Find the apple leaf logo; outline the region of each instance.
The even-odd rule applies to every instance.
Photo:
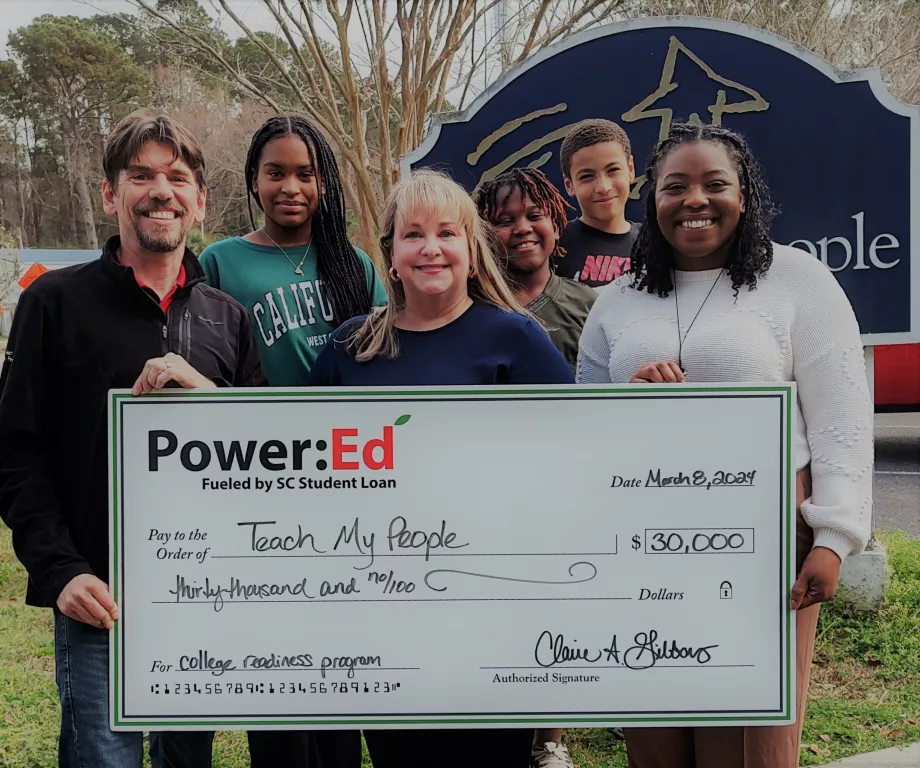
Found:
[[[411,415],[403,415],[398,418],[395,422],[395,426],[400,426],[405,424],[411,419]]]

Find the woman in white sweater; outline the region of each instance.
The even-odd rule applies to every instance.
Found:
[[[794,459],[797,470],[797,577],[790,602],[797,615],[797,724],[785,727],[745,727],[625,729],[630,766],[637,768],[796,768],[819,606],[835,595],[841,561],[865,548],[870,532],[873,449],[873,412],[858,325],[845,293],[825,266],[804,251],[772,243],[769,233],[773,210],[759,167],[741,136],[721,127],[676,124],[658,145],[648,165],[646,218],[633,249],[630,272],[603,290],[590,313],[580,341],[577,375],[578,383],[796,381],[798,394]]]

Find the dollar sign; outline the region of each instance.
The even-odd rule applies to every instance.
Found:
[[[641,539],[639,535],[634,535],[632,538],[632,548],[635,550],[639,550],[641,547]]]

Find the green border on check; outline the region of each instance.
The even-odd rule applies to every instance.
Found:
[[[489,386],[473,389],[467,387],[393,388],[226,389],[199,391],[170,390],[161,394],[144,396],[145,403],[158,396],[173,401],[180,399],[216,400],[331,399],[421,399],[467,397],[529,399],[550,396],[628,396],[642,399],[644,393],[660,396],[664,391],[676,397],[692,394],[756,394],[783,395],[785,403],[785,497],[786,509],[785,532],[786,567],[782,576],[785,585],[781,599],[787,605],[795,575],[795,556],[792,532],[795,521],[795,493],[793,459],[793,405],[796,395],[795,383],[787,382],[774,384],[685,386],[681,385],[635,385],[602,387],[573,385],[507,388]],[[606,715],[553,717],[511,713],[444,717],[390,716],[347,718],[340,717],[276,718],[235,717],[173,720],[125,717],[122,712],[122,621],[117,621],[111,637],[110,723],[114,728],[136,730],[212,729],[217,730],[255,729],[261,727],[312,728],[326,726],[349,726],[353,727],[433,725],[476,725],[534,726],[566,722],[570,727],[664,723],[707,724],[740,722],[765,725],[788,722],[794,706],[792,682],[795,658],[793,631],[794,615],[788,606],[784,613],[786,633],[783,655],[785,663],[785,714],[710,717],[704,716],[626,716]],[[109,392],[109,413],[111,425],[110,460],[110,569],[113,597],[120,604],[121,569],[119,548],[121,513],[118,494],[121,470],[118,461],[121,438],[121,403],[140,400],[123,389]]]

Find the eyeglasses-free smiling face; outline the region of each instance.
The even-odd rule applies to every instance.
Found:
[[[724,266],[744,208],[744,199],[738,173],[727,151],[722,145],[709,141],[698,141],[677,146],[664,160],[659,171],[655,192],[655,200],[658,224],[664,237],[675,250],[675,265],[678,269],[695,270],[715,269]]]
[[[103,206],[106,214],[117,218],[123,245],[135,250],[137,246],[149,252],[168,253],[175,251],[184,243],[186,235],[193,224],[203,220],[206,197],[206,190],[198,186],[193,172],[181,158],[176,156],[171,146],[151,141],[144,145],[125,170],[120,172],[117,186],[113,188],[108,181],[103,181]]]
[[[492,223],[504,248],[509,271],[530,274],[538,271],[546,265],[555,249],[559,234],[547,212],[535,203],[518,188],[503,187],[498,190],[497,199],[504,202],[501,208],[493,218]]]
[[[625,208],[635,176],[633,160],[618,141],[606,141],[580,149],[572,155],[570,173],[565,179],[565,187],[569,194],[577,198],[585,223],[600,229],[617,224],[626,225]]]
[[[255,182],[256,191],[267,218],[284,229],[301,227],[312,218],[319,206],[321,191],[321,184],[307,146],[299,136],[286,136],[270,140],[262,150]]]
[[[447,301],[458,300],[468,295],[468,281],[471,263],[469,235],[450,211],[424,210],[416,209],[407,216],[397,215],[392,248],[392,265],[404,287],[407,303],[437,296]]]

